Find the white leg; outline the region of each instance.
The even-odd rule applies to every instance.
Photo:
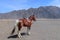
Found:
[[[28,27],[27,28],[27,35],[30,35],[30,29],[32,28]]]
[[[20,33],[20,31],[18,31],[18,37],[21,38],[22,37]]]

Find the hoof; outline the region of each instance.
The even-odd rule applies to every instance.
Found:
[[[30,33],[30,32],[26,34],[28,35],[32,34]]]

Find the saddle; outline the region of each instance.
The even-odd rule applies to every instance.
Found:
[[[32,22],[30,20],[25,18],[23,21],[23,25],[25,25],[25,26],[30,24]]]

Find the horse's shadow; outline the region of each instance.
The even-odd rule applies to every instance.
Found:
[[[8,39],[11,38],[17,38],[18,37],[17,33],[16,35],[9,36]]]
[[[18,38],[18,37],[17,33],[16,35],[9,36],[8,39],[11,38]],[[21,33],[21,36],[23,36],[27,35],[27,33],[23,33],[25,32]]]

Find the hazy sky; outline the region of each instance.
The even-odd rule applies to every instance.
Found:
[[[18,10],[32,8],[30,7],[35,8],[42,6],[52,6],[50,5],[55,6],[56,6],[60,7],[60,0],[0,0],[0,13],[8,12],[14,10]]]

